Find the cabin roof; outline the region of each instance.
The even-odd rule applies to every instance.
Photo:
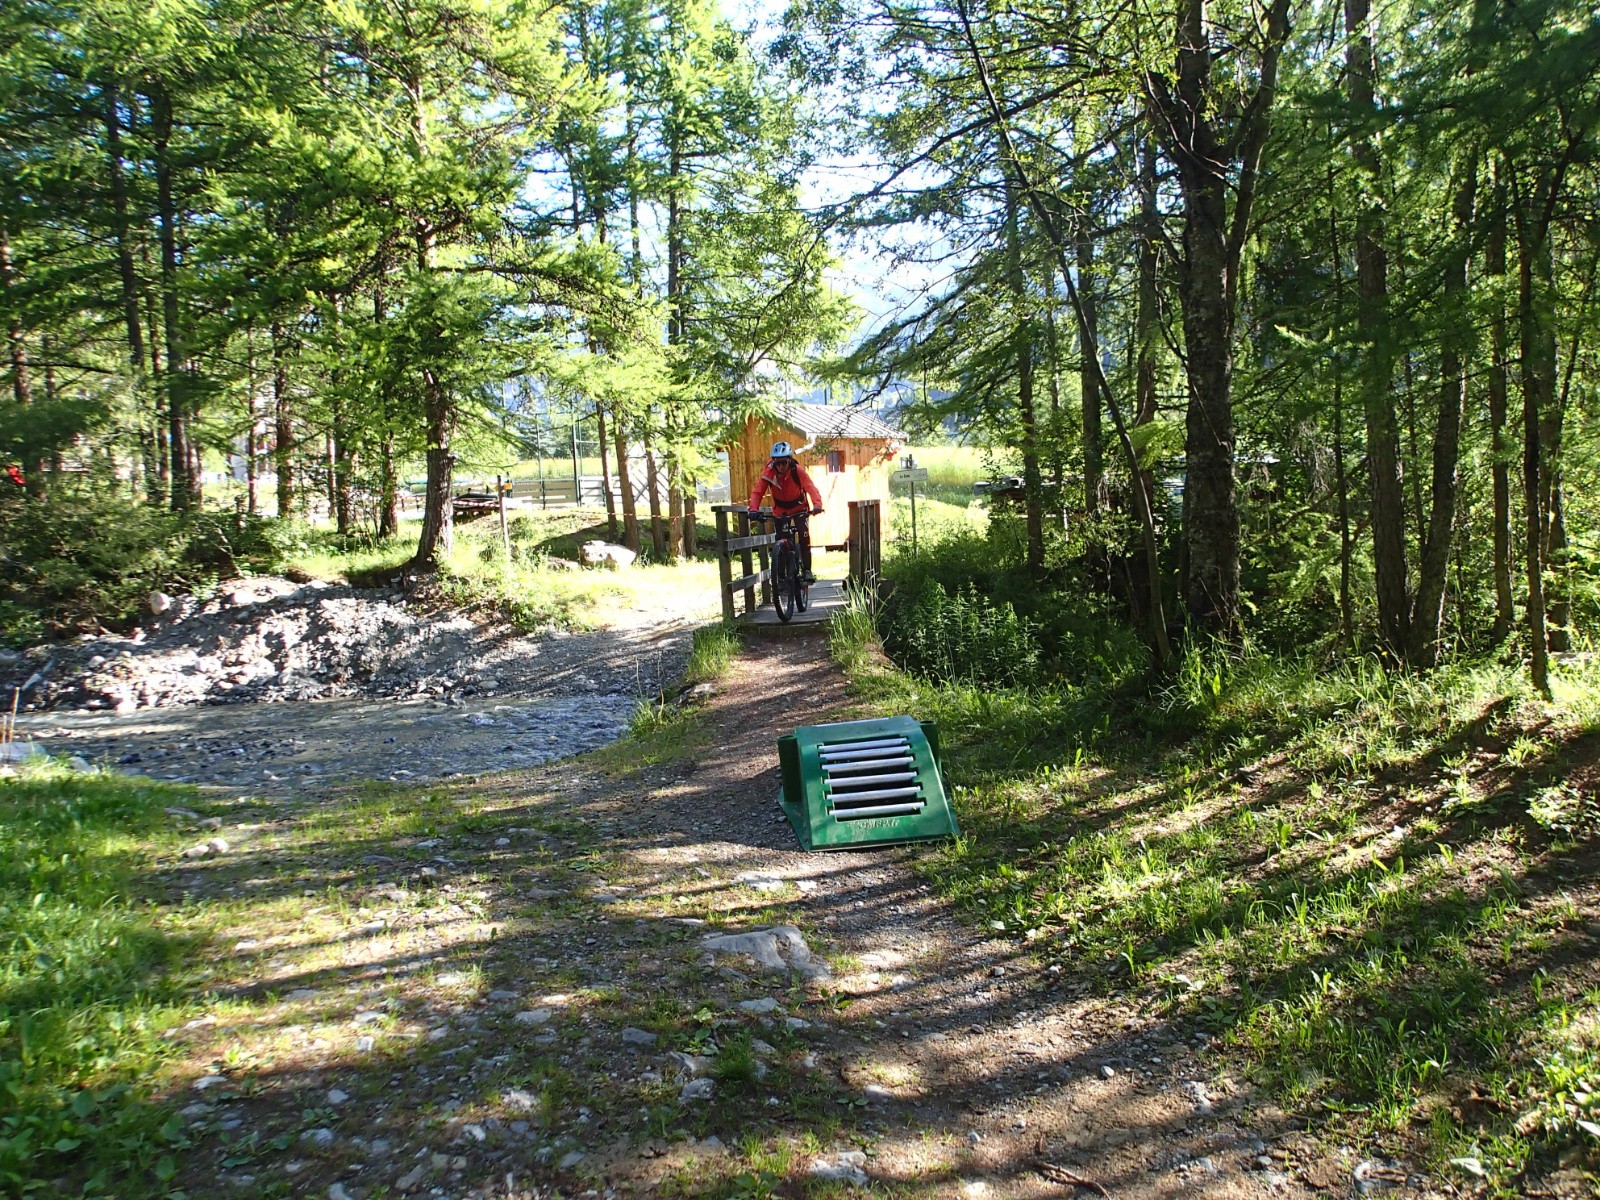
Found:
[[[868,410],[853,406],[839,406],[780,401],[773,405],[773,416],[782,424],[798,431],[811,439],[852,439],[906,441],[905,435]]]

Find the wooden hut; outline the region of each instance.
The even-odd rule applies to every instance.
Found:
[[[848,501],[874,499],[882,501],[882,527],[886,536],[889,524],[890,473],[896,468],[896,456],[906,442],[905,436],[872,413],[859,408],[783,401],[774,404],[772,418],[748,418],[737,441],[728,448],[730,496],[734,503],[744,503],[768,461],[770,447],[776,440],[788,440],[823,496],[824,515],[812,521],[812,544],[843,549],[849,537]]]

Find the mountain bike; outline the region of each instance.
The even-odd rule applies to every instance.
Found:
[[[781,622],[788,623],[796,611],[803,612],[809,607],[809,586],[802,571],[798,514],[779,516],[763,511],[750,519],[760,521],[773,521],[775,540],[773,546],[771,576],[773,605]]]

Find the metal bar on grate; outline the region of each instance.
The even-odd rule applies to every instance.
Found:
[[[880,758],[898,753],[905,753],[910,751],[908,746],[881,747],[864,750],[844,751],[824,757],[820,760],[823,765]]]
[[[842,794],[833,793],[832,798],[836,808],[840,807],[842,801],[853,803],[866,800],[893,799],[901,797],[919,797],[921,793],[919,786],[883,788]]]
[[[823,764],[822,768],[825,775],[830,778],[845,776],[907,766],[914,764],[914,758],[909,755],[895,757],[834,764]]]
[[[831,760],[852,757],[858,757],[865,752],[879,752],[887,750],[907,750],[910,744],[903,738],[853,743],[837,744],[824,747],[819,751],[819,759],[825,762]]]
[[[897,771],[893,772],[861,775],[828,780],[829,790],[833,795],[850,794],[850,789],[857,789],[891,783],[914,781],[919,778],[914,771]]]
[[[868,738],[826,743],[818,747],[819,754],[825,755],[845,750],[855,750],[908,744],[908,740],[903,734],[877,738]]]

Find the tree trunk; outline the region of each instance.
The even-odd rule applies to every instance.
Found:
[[[271,327],[273,370],[272,382],[274,433],[274,464],[276,475],[277,510],[279,518],[288,519],[294,515],[295,491],[293,453],[294,445],[293,428],[287,369],[285,330],[281,323],[274,322]]]
[[[192,511],[200,506],[201,481],[195,469],[196,449],[190,445],[192,430],[190,421],[188,377],[182,334],[178,272],[178,224],[170,148],[172,129],[171,99],[164,88],[157,88],[150,97],[157,194],[157,210],[161,265],[160,275],[165,359],[165,384],[170,468],[171,508],[175,511]]]
[[[258,418],[256,401],[257,385],[257,364],[253,323],[246,323],[246,381],[245,402],[246,428],[245,451],[246,491],[246,511],[251,517],[258,513],[258,497],[257,480]]]
[[[1092,517],[1100,512],[1104,490],[1104,442],[1100,393],[1095,381],[1096,364],[1088,359],[1098,351],[1098,317],[1093,270],[1093,246],[1092,233],[1086,216],[1079,224],[1075,244],[1079,294],[1083,305],[1086,327],[1081,343],[1079,378],[1082,436],[1084,507],[1086,514]]]
[[[1010,288],[1015,307],[1013,340],[1017,375],[1020,446],[1023,467],[1026,540],[1026,565],[1031,572],[1042,573],[1044,562],[1042,503],[1042,481],[1039,459],[1033,389],[1033,358],[1032,323],[1029,315],[1025,273],[1022,266],[1017,187],[1008,175],[1006,189],[1006,216]],[[1098,393],[1096,389],[1094,407],[1098,413]]]
[[[1160,342],[1157,246],[1159,238],[1159,212],[1157,207],[1156,148],[1148,139],[1142,139],[1139,148],[1139,169],[1140,227],[1137,264],[1138,278],[1135,317],[1135,409],[1133,424],[1136,428],[1154,421],[1157,414],[1157,367]],[[1136,616],[1147,611],[1151,600],[1147,581],[1160,578],[1160,565],[1143,563],[1143,569],[1132,576],[1134,595],[1138,598]],[[1154,466],[1142,468],[1138,474],[1138,485],[1144,493],[1146,507],[1153,507],[1155,496]]]
[[[667,554],[666,533],[661,511],[658,473],[654,452],[648,432],[644,444],[652,545],[656,561],[665,562]]]
[[[430,571],[437,569],[441,554],[446,555],[453,549],[453,468],[455,457],[451,449],[455,418],[455,406],[445,384],[430,367],[422,371],[427,445],[427,480],[423,521],[414,563],[417,570]]]
[[[1404,504],[1397,423],[1391,386],[1392,358],[1387,321],[1387,255],[1383,245],[1381,207],[1375,202],[1364,202],[1357,213],[1355,251],[1358,293],[1358,328],[1368,364],[1361,385],[1368,443],[1368,465],[1378,613],[1382,639],[1391,656],[1404,660],[1409,646],[1409,604]],[[1373,50],[1368,31],[1369,0],[1345,0],[1346,60],[1351,106],[1363,120],[1374,108]],[[1379,174],[1378,157],[1369,135],[1354,138],[1352,156],[1369,189],[1376,191]]]
[[[8,315],[7,332],[7,352],[10,369],[13,398],[18,405],[30,405],[33,399],[32,388],[20,302],[12,295],[17,283],[7,227],[0,223],[0,292]]]
[[[1344,271],[1333,170],[1331,163],[1328,169],[1328,195],[1331,271],[1333,282],[1333,314],[1332,342],[1334,348],[1332,405],[1333,453],[1340,539],[1340,566],[1339,599],[1342,638],[1346,646],[1354,646],[1354,635],[1351,587],[1353,545],[1345,453],[1343,368],[1339,358],[1344,302]]]
[[[1547,326],[1550,385],[1545,400],[1541,433],[1543,464],[1541,483],[1543,490],[1542,505],[1544,540],[1544,564],[1551,573],[1547,590],[1548,617],[1547,633],[1550,650],[1560,652],[1570,651],[1570,601],[1564,568],[1567,563],[1567,541],[1565,517],[1563,463],[1565,414],[1572,366],[1582,345],[1575,335],[1564,384],[1558,390],[1555,385],[1557,362],[1556,333],[1552,319]],[[1551,262],[1549,286],[1553,297],[1553,266]],[[1587,294],[1578,307],[1586,308]]]
[[[1444,275],[1443,311],[1445,323],[1440,352],[1440,394],[1433,441],[1431,495],[1426,535],[1421,552],[1417,590],[1410,623],[1409,663],[1429,669],[1438,663],[1449,555],[1457,509],[1460,429],[1467,393],[1467,367],[1472,351],[1471,322],[1466,303],[1476,183],[1476,157],[1468,156],[1463,162],[1452,205],[1454,243]]]
[[[603,405],[597,402],[595,408],[601,475],[602,490],[607,514],[608,536],[613,543],[618,538],[618,519],[615,498],[611,489],[606,430]]]
[[[121,138],[121,119],[119,109],[119,90],[115,84],[107,84],[103,90],[107,156],[124,324],[127,337],[130,387],[136,412],[143,409],[144,341],[139,309],[139,284],[132,251],[132,227]],[[156,439],[141,420],[141,443],[145,498],[160,503],[159,471],[156,465]]]
[[[1496,166],[1494,204],[1489,232],[1485,244],[1486,272],[1496,283],[1490,319],[1491,353],[1488,376],[1488,398],[1491,441],[1493,571],[1496,613],[1491,636],[1497,646],[1509,636],[1515,621],[1511,555],[1512,539],[1510,489],[1510,467],[1513,452],[1507,433],[1508,399],[1508,335],[1503,284],[1506,273],[1506,195]]]
[[[1524,431],[1523,482],[1525,514],[1524,555],[1527,584],[1526,617],[1531,658],[1530,671],[1533,684],[1543,696],[1550,696],[1543,560],[1544,529],[1541,508],[1543,485],[1542,419],[1544,408],[1553,391],[1555,359],[1554,339],[1544,310],[1549,301],[1548,286],[1551,274],[1548,232],[1533,219],[1520,221],[1518,244],[1519,290],[1519,342]]]
[[[159,492],[151,501],[159,506],[168,501],[170,464],[168,444],[165,394],[166,390],[159,349],[162,339],[162,331],[153,286],[147,285],[140,288],[145,327],[148,332],[148,352],[151,386],[148,390]],[[150,279],[153,273],[148,244],[141,240],[139,247],[144,279]]]
[[[622,539],[625,546],[637,554],[641,547],[635,499],[632,487],[624,422],[621,410],[615,409],[613,415],[613,430],[617,467],[618,492],[622,514]]]

